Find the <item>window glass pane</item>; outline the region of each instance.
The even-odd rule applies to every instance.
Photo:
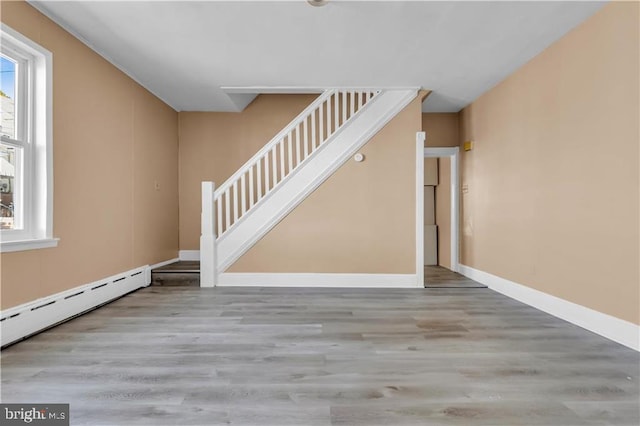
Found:
[[[15,102],[16,84],[16,62],[3,55],[0,55],[0,134],[5,135],[16,140]]]
[[[15,177],[18,160],[17,155],[18,155],[17,148],[1,144],[0,145],[0,229],[16,229],[14,202],[15,202],[14,195],[16,188],[16,181]]]

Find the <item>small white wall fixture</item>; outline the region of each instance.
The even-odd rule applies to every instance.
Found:
[[[431,147],[427,148],[423,148],[423,154],[420,159],[424,164],[424,158],[450,158],[451,164],[450,171],[451,209],[451,270],[455,272],[460,272],[459,259],[459,253],[460,207],[459,162],[459,147]],[[424,200],[417,203],[417,209],[420,216],[416,218],[418,233],[417,238],[423,239],[424,227],[423,218]],[[423,165],[418,171],[417,167],[417,179],[423,183],[424,175]],[[423,263],[423,248],[421,243],[419,261]],[[422,185],[420,188],[420,199],[422,199]]]

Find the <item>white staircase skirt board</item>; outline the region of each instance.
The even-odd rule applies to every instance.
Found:
[[[591,309],[540,291],[465,265],[460,264],[460,273],[471,279],[486,285],[491,289],[502,294],[545,312],[635,350],[640,352],[640,326],[629,322]]]
[[[417,281],[416,274],[372,274],[350,273],[224,273],[219,276],[218,286],[238,287],[245,286],[286,287],[318,287],[367,288],[421,288]]]
[[[218,239],[217,246],[218,271],[223,272],[236,261],[281,220],[317,188],[416,97],[418,91],[413,90],[391,90],[380,93],[355,116],[353,121],[344,127],[308,160],[304,166],[297,169],[288,176],[287,181],[273,190],[258,204],[243,216],[235,226]]]
[[[145,278],[146,286],[150,284],[152,280],[151,273],[153,269],[159,268],[179,261],[181,259],[177,258],[172,259],[161,262],[145,267],[145,272],[146,276]]]
[[[157,265],[140,267],[68,290],[11,308],[0,311],[0,339],[2,347],[66,320],[140,288],[150,284],[151,269],[172,262],[168,261]]]

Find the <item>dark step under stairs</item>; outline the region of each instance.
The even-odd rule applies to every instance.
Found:
[[[200,261],[180,261],[151,270],[151,284],[158,286],[200,286]]]

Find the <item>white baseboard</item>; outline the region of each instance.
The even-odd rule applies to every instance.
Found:
[[[200,251],[198,250],[180,250],[179,253],[179,260],[182,261],[199,261],[200,259]]]
[[[306,287],[385,288],[424,288],[418,283],[416,274],[366,274],[348,273],[344,274],[338,273],[223,273],[218,276],[217,286],[224,287],[262,286],[269,287]],[[179,255],[181,261],[200,261],[200,250],[180,250]]]
[[[493,290],[590,331],[640,352],[640,326],[551,295],[468,266],[460,264],[460,273],[471,279],[486,285]]]
[[[218,278],[217,286],[254,286],[277,287],[335,287],[352,288],[356,287],[363,288],[421,288],[417,282],[416,274],[366,274],[348,273],[344,274],[336,273],[221,273]]]
[[[130,292],[150,284],[150,267],[146,265],[125,272],[90,283],[8,309],[0,311],[0,342],[2,347],[42,330],[122,296]]]

